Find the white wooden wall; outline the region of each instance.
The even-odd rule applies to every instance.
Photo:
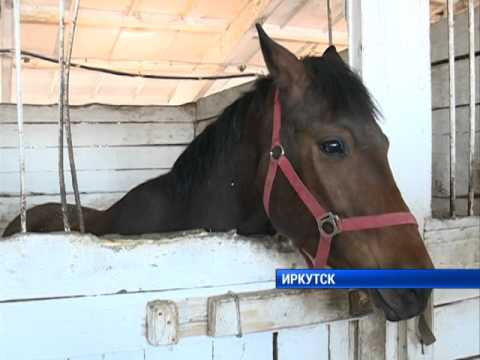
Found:
[[[89,235],[61,234],[19,235],[0,242],[0,285],[0,359],[89,359],[227,359],[231,360],[362,359],[450,359],[480,354],[478,312],[480,304],[480,290],[444,290],[435,292],[434,332],[438,341],[422,353],[413,328],[403,333],[390,325],[379,312],[352,318],[347,291],[266,291],[274,288],[274,268],[306,266],[302,257],[289,243],[280,243],[273,239],[249,239],[233,234],[207,234],[199,231],[169,235],[146,236],[141,239],[112,238],[100,239]],[[440,267],[478,267],[480,263],[479,217],[454,221],[427,221],[425,240],[435,263]],[[153,346],[147,341],[146,304],[154,300],[172,300],[178,308],[178,344]],[[233,291],[238,295],[243,336],[222,336],[237,331],[237,314],[234,298],[227,295],[228,302],[217,303],[216,317],[207,308],[207,303]],[[216,328],[215,332],[208,333],[207,328]]]
[[[119,106],[97,105],[72,107],[71,115],[73,124],[72,128],[82,205],[103,209],[112,204],[133,187],[148,179],[158,176],[168,171],[185,147],[232,102],[251,87],[250,83],[201,99],[197,103],[180,106]],[[26,181],[28,194],[27,201],[29,207],[50,201],[59,202],[59,192],[57,164],[57,106],[25,105]],[[19,212],[19,183],[17,150],[16,109],[12,104],[0,104],[0,234],[5,227]],[[67,191],[72,193],[67,156],[65,162]],[[68,201],[73,202],[73,195],[69,194]]]
[[[168,171],[180,153],[193,138],[195,107],[192,103],[178,107],[157,106],[149,107],[92,105],[72,108],[73,134],[80,190],[82,194],[82,201],[84,205],[102,208],[109,206],[131,188],[139,183]],[[28,193],[28,207],[49,201],[59,201],[57,161],[57,108],[53,106],[25,106],[26,186]],[[16,111],[14,105],[2,104],[0,108],[0,232],[19,211],[19,185],[16,124]],[[67,191],[71,192],[71,185],[67,160],[66,158]]]

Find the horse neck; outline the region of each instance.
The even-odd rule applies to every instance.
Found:
[[[242,134],[240,140],[229,146],[226,151],[219,153],[209,161],[212,162],[210,170],[198,185],[194,185],[188,200],[192,215],[192,219],[197,219],[190,225],[194,227],[203,227],[215,230],[224,230],[237,229],[247,222],[254,224],[251,232],[256,232],[257,224],[268,222],[263,210],[261,189],[263,185],[259,178],[259,166],[262,156],[259,133],[263,128],[263,118],[250,102],[244,117],[241,121],[242,127]]]

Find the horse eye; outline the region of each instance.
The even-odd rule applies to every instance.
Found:
[[[334,139],[336,140],[328,140],[321,143],[321,149],[325,154],[330,155],[344,155],[345,153],[345,148],[344,143],[340,140]]]

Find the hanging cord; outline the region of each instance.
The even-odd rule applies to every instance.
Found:
[[[70,67],[91,71],[109,74],[111,75],[149,79],[172,80],[187,80],[194,81],[213,80],[232,79],[236,78],[257,77],[263,74],[251,73],[246,73],[223,75],[207,75],[193,76],[171,75],[160,75],[148,74],[134,73],[98,67],[75,63],[70,63]],[[24,57],[29,57],[34,58],[51,63],[59,64],[59,60],[51,57],[30,51],[22,50],[21,53]],[[10,49],[0,49],[0,54],[13,55],[14,50]]]
[[[70,65],[77,23],[78,13],[79,15],[80,0],[76,0],[74,10],[74,14],[72,20],[72,26],[68,46],[65,68],[66,72],[65,77],[65,91],[64,89],[65,102],[64,106],[65,118],[66,134],[68,151],[70,168],[72,185],[74,193],[75,201],[77,212],[79,229],[81,233],[85,233],[85,226],[79,190],[75,161],[74,157],[71,124],[69,101]]]
[[[70,232],[70,225],[68,217],[68,213],[65,187],[64,164],[64,115],[65,93],[65,82],[64,39],[65,26],[64,17],[64,0],[59,0],[59,40],[58,55],[59,59],[58,61],[60,69],[59,74],[59,92],[58,109],[59,113],[58,132],[59,130],[58,139],[58,163],[59,183],[61,202],[62,217],[65,232]]]

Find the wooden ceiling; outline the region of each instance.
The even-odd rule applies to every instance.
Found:
[[[177,75],[219,75],[246,72],[265,73],[266,71],[259,49],[258,40],[254,27],[255,22],[260,21],[269,35],[299,56],[320,55],[328,45],[327,0],[101,0],[81,0],[80,11],[72,62],[140,74]],[[142,104],[177,105],[191,101],[253,79],[249,78],[193,81],[146,79],[139,77],[122,77],[72,68],[70,104],[102,103],[138,105]],[[57,58],[58,34],[58,0],[21,0],[22,49]],[[23,97],[26,104],[48,104],[57,102],[59,77],[57,65],[29,57],[23,57]],[[334,44],[341,50],[347,47],[347,32],[343,0],[331,0]],[[2,64],[2,102],[15,102],[15,78],[14,63],[4,55],[0,60]],[[11,0],[1,0],[1,48],[13,48],[11,26]],[[68,31],[74,4],[74,0],[66,0],[66,18]],[[446,1],[432,0],[432,10],[438,17]]]

